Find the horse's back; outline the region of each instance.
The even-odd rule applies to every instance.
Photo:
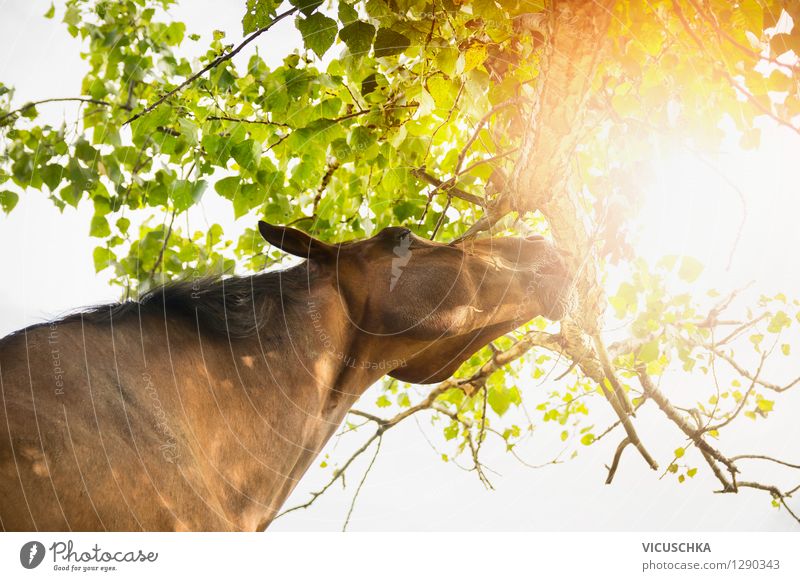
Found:
[[[0,377],[5,425],[0,430],[0,523],[5,530],[169,530],[192,527],[179,518],[180,496],[191,490],[191,466],[182,471],[173,458],[180,430],[165,434],[167,421],[159,424],[158,413],[166,415],[149,374],[140,370],[135,352],[140,335],[101,323],[84,324],[79,320],[32,327],[0,341]]]
[[[311,374],[299,382],[296,371],[286,366],[285,350],[292,345],[269,345],[258,341],[230,342],[227,337],[198,333],[195,320],[185,317],[165,318],[157,313],[138,317],[129,315],[113,321],[72,319],[30,328],[0,340],[0,378],[4,408],[0,424],[0,527],[9,530],[253,530],[270,520],[326,437],[319,431],[332,432],[336,425],[321,425],[317,418],[322,411],[319,386]]]

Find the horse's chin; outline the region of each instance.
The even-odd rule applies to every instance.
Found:
[[[452,376],[460,365],[460,363],[453,369],[443,369],[435,373],[431,374],[412,367],[404,367],[398,368],[389,373],[389,376],[404,382],[422,385],[438,383],[446,380]]]

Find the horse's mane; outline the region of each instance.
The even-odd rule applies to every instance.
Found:
[[[198,321],[202,330],[235,338],[243,338],[253,336],[271,322],[278,328],[284,325],[284,316],[290,316],[297,311],[297,307],[309,287],[308,271],[304,263],[291,268],[249,276],[219,277],[206,277],[174,281],[150,290],[137,299],[95,306],[71,313],[54,322],[63,323],[81,320],[85,323],[101,323],[118,322],[122,317],[158,314],[164,316],[185,316]],[[33,328],[51,324],[47,321],[13,333],[9,337]]]

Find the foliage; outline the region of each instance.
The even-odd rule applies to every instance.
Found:
[[[58,127],[39,122],[39,111],[47,103],[12,105],[13,89],[0,84],[0,210],[10,213],[22,195],[46,195],[59,208],[89,204],[95,210],[87,233],[96,239],[95,266],[128,292],[145,289],[192,271],[227,273],[255,271],[282,259],[266,247],[251,226],[234,239],[216,222],[197,232],[182,226],[204,196],[221,196],[241,224],[252,225],[259,219],[296,226],[329,241],[366,237],[384,226],[404,224],[421,236],[449,240],[463,233],[502,201],[525,159],[525,140],[533,126],[548,124],[537,107],[562,12],[543,0],[373,0],[331,3],[314,0],[246,0],[243,35],[260,36],[286,10],[305,46],[286,55],[281,65],[270,69],[256,53],[247,60],[219,59],[234,49],[222,33],[215,30],[198,62],[190,62],[183,48],[205,42],[165,15],[173,0],[69,0],[45,16],[59,16],[71,34],[83,40],[88,71],[83,79],[78,120]],[[759,146],[759,116],[789,127],[800,109],[796,62],[789,51],[800,52],[800,30],[790,24],[800,16],[800,3],[793,1],[628,0],[610,3],[612,16],[603,32],[606,48],[583,47],[595,60],[586,95],[563,95],[584,102],[583,118],[573,120],[582,138],[570,158],[570,185],[595,234],[593,252],[601,273],[617,263],[628,269],[629,279],[608,295],[610,314],[630,324],[631,337],[608,350],[624,389],[638,406],[654,396],[636,382],[641,373],[657,377],[676,367],[695,377],[706,377],[724,362],[735,376],[727,386],[711,378],[693,406],[701,432],[687,437],[691,446],[740,415],[759,421],[773,412],[775,387],[746,365],[751,350],[758,359],[777,348],[787,357],[793,348],[786,336],[799,324],[797,302],[782,295],[766,297],[723,336],[719,323],[728,295],[709,311],[707,298],[669,281],[695,282],[702,266],[688,257],[669,257],[655,266],[637,259],[626,225],[637,209],[641,179],[659,148],[674,142],[697,151],[716,151],[724,138],[720,122],[732,119],[745,149]],[[575,452],[606,434],[590,423],[592,402],[608,400],[609,388],[570,347],[559,350],[533,340],[519,365],[481,371],[492,356],[551,329],[539,319],[471,358],[457,373],[464,383],[440,391],[433,407],[450,459],[467,450],[480,474],[480,442],[494,433],[511,451],[538,423],[552,425]],[[545,376],[564,355],[576,364],[562,382],[551,381],[528,426],[504,421],[507,412],[533,397],[520,386]],[[409,387],[387,382],[377,395],[377,408],[402,413],[419,404]],[[675,459],[667,468],[682,481],[696,473],[684,442],[676,441]],[[541,213],[519,213],[529,228],[547,233],[553,224]],[[561,171],[558,160],[536,159],[535,163]],[[177,88],[175,94],[141,116],[143,111]],[[209,65],[211,70],[182,86],[196,72]]]

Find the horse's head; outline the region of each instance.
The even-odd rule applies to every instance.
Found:
[[[289,253],[308,259],[309,268],[318,275],[332,277],[354,325],[374,341],[391,347],[393,353],[403,352],[406,363],[389,374],[401,380],[419,383],[438,382],[450,376],[462,362],[487,343],[540,315],[556,321],[564,315],[568,283],[567,273],[559,252],[541,236],[474,239],[450,244],[438,243],[417,237],[406,228],[389,227],[369,239],[338,244],[327,244],[295,229],[259,222],[260,231],[267,241]]]

